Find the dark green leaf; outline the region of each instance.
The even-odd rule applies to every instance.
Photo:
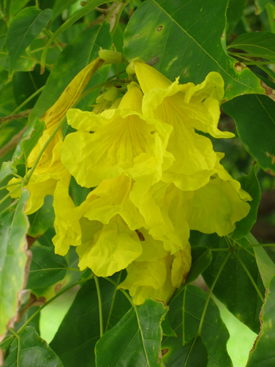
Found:
[[[212,255],[210,250],[206,247],[197,246],[192,248],[191,252],[192,258],[192,264],[191,269],[188,275],[185,283],[186,285],[193,282],[193,281],[197,279],[200,274],[209,266],[212,260]]]
[[[268,32],[254,32],[250,33],[245,33],[236,38],[229,46],[231,48],[240,49],[246,51],[249,55],[262,58],[267,59],[274,62],[275,60],[275,34]]]
[[[168,319],[170,324],[177,334],[177,338],[172,337],[165,338],[162,344],[163,364],[168,367],[185,366],[184,359],[188,349],[192,354],[192,360],[186,360],[187,366],[204,366],[206,360],[208,351],[208,367],[232,367],[232,363],[226,349],[226,345],[229,338],[228,332],[220,317],[218,308],[212,299],[210,298],[203,323],[201,333],[201,340],[196,341],[200,322],[208,295],[202,289],[189,285],[186,287],[182,287],[180,292],[178,292],[169,305]],[[184,358],[181,364],[181,356]],[[202,356],[199,355],[199,350]],[[198,358],[197,363],[195,358]]]
[[[65,277],[67,271],[68,265],[64,257],[55,254],[53,248],[42,246],[36,243],[31,246],[31,250],[33,255],[32,258],[28,281],[26,288],[31,289],[36,289],[50,286],[61,280]]]
[[[202,341],[201,337],[197,336],[191,340],[186,344],[180,348],[175,350],[173,354],[173,349],[168,352],[169,354],[165,357],[167,358],[166,367],[192,367],[196,366],[203,367],[208,367],[208,355],[206,347]],[[166,349],[161,352],[165,353]],[[170,360],[169,355],[171,355]]]
[[[253,166],[249,174],[250,175],[240,177],[239,182],[241,183],[242,189],[249,193],[253,200],[249,202],[251,208],[249,214],[244,218],[240,221],[236,223],[236,228],[232,236],[233,237],[240,238],[245,236],[249,234],[251,229],[255,223],[257,219],[258,206],[260,202],[261,196],[261,191],[257,176],[258,166]]]
[[[11,72],[14,68],[17,60],[23,52],[39,34],[48,23],[51,18],[52,12],[49,8],[41,12],[40,10],[35,7],[27,7],[18,13],[12,21],[8,30],[6,43],[10,58],[10,70]]]
[[[53,201],[53,197],[51,196],[46,196],[44,200],[44,205],[36,212],[30,215],[29,216],[30,227],[28,232],[29,236],[36,238],[38,236],[43,234],[53,223],[55,217],[53,207],[52,205]]]
[[[36,145],[39,139],[42,135],[45,126],[44,122],[36,118],[29,126],[25,132],[22,139],[18,145],[17,146],[13,155],[12,162],[12,166],[14,167],[18,165],[19,164],[23,164],[25,163],[27,158],[33,149]]]
[[[97,343],[95,349],[97,366],[104,366],[113,367],[118,365],[128,367],[136,366],[159,367],[159,362],[160,346],[162,335],[161,322],[168,310],[162,303],[147,299],[143,305],[132,307],[113,328],[104,334],[102,338]]]
[[[53,351],[49,346],[46,341],[39,337],[34,328],[30,326],[27,326],[20,335],[20,339],[15,339],[9,348],[7,357],[5,361],[5,367],[21,366],[36,367],[42,366],[53,367],[63,367],[63,365],[59,358]],[[18,351],[18,342],[20,346]]]
[[[103,25],[98,25],[81,32],[78,36],[74,38],[72,42],[66,46],[58,58],[43,90],[34,108],[31,113],[30,117],[34,118],[35,116],[42,117],[45,112],[52,106],[59,97],[63,91],[75,76],[90,62],[98,56],[99,45],[104,48],[110,48],[112,40],[109,30],[109,25],[104,23]],[[105,81],[107,78],[109,71],[109,66],[104,66],[99,70],[97,71],[88,84],[87,89]],[[92,92],[91,95],[95,98],[95,96]],[[87,102],[90,103],[90,99],[88,98]]]
[[[29,0],[14,0],[12,1],[11,10],[11,14],[14,15],[20,11],[23,7],[31,1]]]
[[[33,59],[24,51],[15,63],[14,67],[14,71],[21,71],[23,72],[31,70],[35,65],[35,60]],[[0,55],[0,66],[5,70],[9,71],[10,69],[10,58],[8,54],[9,53],[4,53]]]
[[[275,297],[275,276],[271,281],[268,288],[260,317],[261,326],[261,330],[254,344],[249,356],[247,367],[269,367],[274,366],[275,360],[275,339],[274,335],[275,315],[274,311]]]
[[[202,0],[193,1],[185,0],[148,0],[142,4],[132,16],[126,29],[124,41],[124,52],[127,59],[138,57],[152,64],[172,81],[180,75],[181,82],[201,83],[209,72],[216,71],[221,74],[225,82],[225,99],[228,100],[243,93],[264,93],[259,80],[248,68],[238,69],[237,61],[227,56],[223,48],[221,40],[225,27],[226,22],[225,15],[228,1],[214,0],[206,2]]]
[[[23,289],[25,281],[25,269],[28,262],[29,253],[26,252],[26,236],[28,228],[28,222],[26,216],[23,211],[25,203],[27,200],[29,195],[27,190],[23,190],[17,205],[7,208],[4,212],[0,213],[0,284],[1,284],[0,291],[0,336],[4,335],[6,331],[6,327],[8,323],[13,323],[13,318],[16,318],[19,300],[18,297],[19,292]]]
[[[26,72],[19,72],[15,73],[12,81],[13,85],[13,91],[16,103],[19,105],[22,103],[45,84],[50,71],[46,70],[41,76],[40,72],[40,68],[37,64],[32,71]],[[29,103],[25,104],[24,109],[28,109],[33,107],[35,103],[39,96],[35,96]]]
[[[253,250],[248,242],[245,238],[235,241],[229,237],[224,237],[220,238],[217,234],[211,235],[197,235],[202,239],[196,238],[195,242],[215,250],[212,253],[213,259],[210,265],[203,274],[206,283],[210,288],[218,273],[221,271],[213,291],[214,295],[241,321],[257,333],[260,327],[259,320],[259,314],[262,303],[264,292],[264,287],[259,272]],[[229,252],[231,254],[222,270],[221,267]]]
[[[240,20],[243,14],[247,1],[248,0],[229,0],[229,2],[226,15],[228,24],[227,34],[230,34],[234,29],[237,24]]]
[[[246,149],[258,162],[261,167],[265,170],[271,169],[275,173],[275,102],[270,98],[266,96],[256,95],[245,95],[236,98],[222,105],[224,112],[233,118],[236,123],[238,133]]]
[[[64,319],[56,335],[51,343],[51,347],[60,357],[66,367],[75,367],[76,365],[88,367],[95,366],[95,358],[93,351],[96,343],[100,336],[99,315],[99,308],[96,288],[94,280],[88,280],[80,289],[72,305]],[[116,290],[116,285],[100,277],[99,282],[102,302],[103,322],[104,332],[115,325],[128,310],[131,305],[122,292]],[[118,283],[120,282],[120,274],[117,274],[112,277],[112,280]]]

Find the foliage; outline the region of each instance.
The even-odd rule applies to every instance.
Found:
[[[275,160],[275,2],[271,0],[240,1],[232,0],[143,0],[124,0],[107,2],[102,0],[0,0],[0,337],[0,366],[150,366],[184,366],[231,367],[232,362],[226,348],[229,334],[216,305],[216,298],[236,317],[258,335],[247,361],[247,366],[274,366],[274,317],[275,267],[271,241],[264,247],[251,235],[261,200],[261,190],[274,188]],[[77,285],[77,295],[49,346],[39,335],[39,313],[52,301]],[[130,144],[124,144],[120,130],[126,128],[120,121],[135,121],[129,136],[147,141],[146,152],[133,158],[134,163],[131,167]],[[223,155],[216,150],[225,152],[224,165],[236,180],[231,177],[219,162]],[[203,279],[208,289],[197,287],[196,278]],[[264,219],[274,224],[272,215]],[[182,107],[190,102],[188,113]],[[116,157],[116,165],[109,164]]]

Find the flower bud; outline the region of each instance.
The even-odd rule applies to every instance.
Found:
[[[98,53],[100,58],[104,60],[107,64],[118,64],[123,62],[124,61],[124,57],[123,57],[122,53],[116,51],[104,50],[100,50]]]

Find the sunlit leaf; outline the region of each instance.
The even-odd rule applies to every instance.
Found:
[[[216,71],[221,74],[225,82],[225,99],[227,100],[244,93],[264,93],[259,80],[249,69],[240,67],[237,61],[227,55],[223,48],[221,40],[225,28],[226,20],[225,15],[228,1],[224,0],[213,0],[207,3],[203,0],[194,1],[184,0],[148,0],[141,5],[132,16],[127,26],[124,41],[124,50],[126,58],[131,59],[138,57],[152,64],[172,81],[180,75],[181,82],[201,83],[209,72]]]

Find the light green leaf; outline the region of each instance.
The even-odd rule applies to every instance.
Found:
[[[147,299],[143,305],[137,306],[133,306],[113,328],[104,334],[102,338],[97,343],[95,348],[96,360],[97,367],[104,366],[113,367],[118,365],[127,367],[134,366],[159,367],[160,344],[162,336],[161,323],[168,310],[162,303]]]
[[[261,330],[254,344],[249,356],[248,362],[246,367],[270,367],[274,365],[275,361],[275,330],[274,332],[275,318],[274,308],[275,300],[275,278],[274,276],[268,287],[265,299],[260,317],[261,326]]]
[[[8,30],[6,43],[10,58],[10,70],[11,72],[14,68],[17,60],[23,52],[39,34],[44,28],[48,23],[51,18],[52,12],[49,8],[41,12],[40,10],[35,7],[27,7],[19,12],[12,20],[10,26]]]
[[[226,24],[225,13],[228,5],[226,0],[214,0],[206,2],[202,0],[193,1],[185,0],[147,0],[135,12],[127,25],[124,40],[124,53],[128,60],[138,57],[151,64],[173,81],[176,77],[180,76],[180,81],[184,83],[188,82],[201,83],[209,72],[215,71],[221,74],[225,82],[225,100],[229,100],[238,95],[245,93],[265,93],[260,84],[260,80],[247,68],[240,68],[238,62],[227,55],[223,48],[221,40]]]
[[[265,170],[271,169],[275,173],[275,102],[270,98],[266,96],[256,95],[245,95],[236,98],[222,105],[224,112],[233,118],[236,123],[238,133],[246,149],[257,161],[261,167]]]
[[[242,34],[233,41],[229,46],[229,48],[241,49],[247,52],[250,56],[254,57],[258,57],[270,60],[271,62],[275,62],[275,34],[268,32],[255,32],[251,33],[246,33]]]
[[[255,0],[256,14],[261,14],[262,12],[268,4],[272,4],[271,5],[275,6],[275,4],[274,0]]]
[[[59,358],[52,350],[49,346],[36,332],[34,327],[28,326],[22,331],[19,339],[15,339],[11,345],[7,353],[7,357],[5,361],[5,367],[12,367],[16,366],[21,367],[36,367],[40,366],[51,367],[63,367],[63,365]],[[18,343],[20,347],[18,349]]]
[[[257,263],[262,279],[264,286],[267,288],[272,278],[274,277],[275,273],[275,265],[271,258],[268,255],[264,249],[259,245],[258,241],[254,238],[252,234],[250,232],[250,234],[246,236],[247,240],[253,245],[253,249],[255,254]]]
[[[23,190],[17,205],[8,208],[0,214],[0,285],[1,283],[0,292],[0,339],[6,332],[6,328],[8,324],[12,325],[17,316],[18,304],[20,301],[20,297],[19,293],[24,287],[26,276],[26,268],[30,254],[27,251],[26,235],[28,228],[28,222],[23,210],[29,195],[27,191]]]
[[[36,242],[31,246],[32,258],[29,274],[28,282],[26,288],[31,289],[35,289],[47,287],[52,285],[61,280],[66,276],[68,265],[64,257],[55,254],[53,248],[39,245],[40,244]]]
[[[220,316],[218,308],[213,300],[210,298],[208,306],[206,305],[207,293],[200,289],[191,285],[184,287],[183,286],[169,304],[169,311],[167,315],[170,324],[176,333],[178,337],[170,337],[164,338],[162,345],[163,362],[166,367],[185,366],[183,362],[188,350],[192,355],[189,360],[186,357],[186,366],[204,366],[207,360],[208,353],[208,367],[232,367],[232,363],[226,349],[226,345],[229,338],[229,334]],[[205,306],[207,308],[201,331],[201,341],[198,335],[199,327]],[[200,363],[196,363],[193,358],[197,358]]]
[[[3,162],[1,166],[0,173],[0,183],[7,177],[15,173],[15,171],[14,167],[11,166],[10,162]]]

